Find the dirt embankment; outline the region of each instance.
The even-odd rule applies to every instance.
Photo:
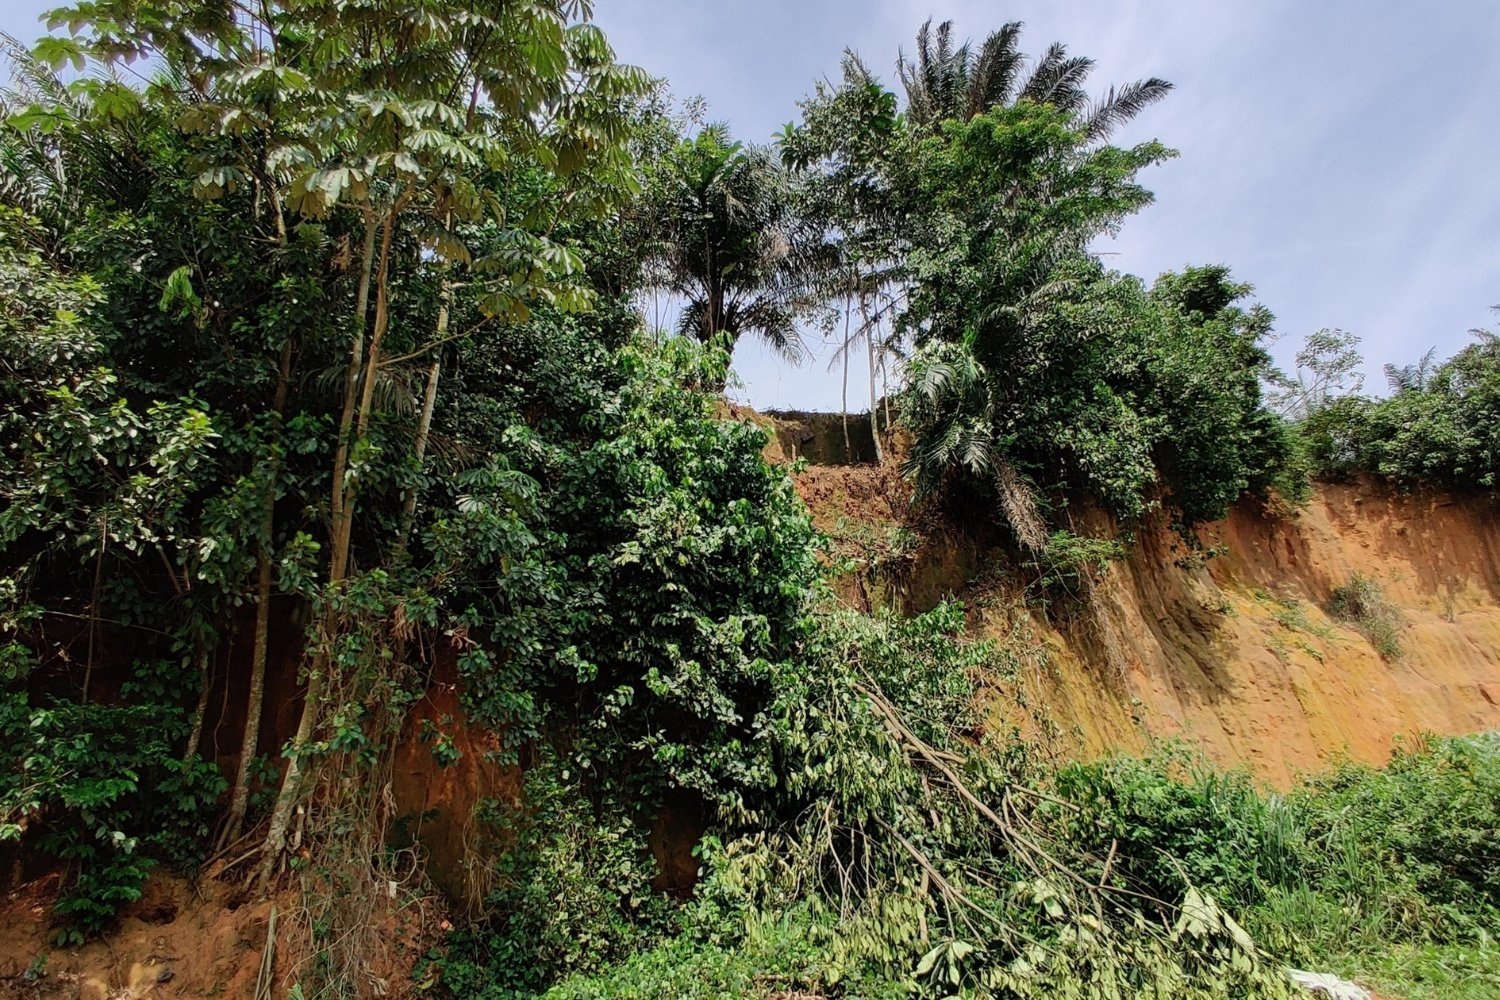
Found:
[[[1142,530],[1126,561],[1113,570],[1101,591],[1118,631],[1124,662],[1113,676],[1090,643],[1060,642],[1050,671],[1029,681],[1059,723],[1076,730],[1087,748],[1140,747],[1148,736],[1189,736],[1221,763],[1242,763],[1282,786],[1343,754],[1368,762],[1384,761],[1397,737],[1425,732],[1456,734],[1500,728],[1500,526],[1489,503],[1403,493],[1369,482],[1318,487],[1311,502],[1294,517],[1270,515],[1249,501],[1199,534],[1205,546],[1218,553],[1201,566],[1163,525]],[[1328,615],[1331,596],[1357,575],[1376,583],[1393,608],[1399,654],[1386,658],[1360,630]]]
[[[106,937],[78,946],[59,946],[51,910],[58,888],[58,875],[49,876],[9,892],[0,903],[0,997],[21,1000],[117,1000],[285,997],[314,961],[308,918],[296,888],[287,888],[271,899],[252,898],[233,883],[210,874],[193,882],[167,874],[155,874],[146,884],[144,897],[125,908],[115,929]],[[398,997],[421,996],[430,985],[413,981],[412,971],[421,955],[440,942],[448,925],[446,904],[434,894],[396,899],[378,909],[374,953],[369,956],[367,995]]]
[[[854,568],[838,589],[851,602],[923,610],[950,593],[968,601],[975,630],[988,636],[1027,634],[1040,652],[1008,697],[997,698],[997,713],[1031,727],[1044,717],[1061,728],[1063,743],[1082,753],[1143,749],[1156,737],[1188,737],[1221,765],[1243,764],[1280,786],[1343,755],[1373,763],[1386,759],[1397,737],[1424,732],[1454,734],[1500,728],[1500,522],[1491,501],[1402,492],[1382,483],[1321,484],[1301,511],[1274,513],[1246,499],[1226,519],[1201,529],[1196,552],[1162,520],[1134,528],[1125,559],[1112,565],[1096,591],[1104,615],[1043,613],[1027,590],[1028,573],[994,543],[991,514],[979,510],[946,520],[911,518],[893,469],[865,466],[811,467],[796,478],[820,528],[833,534]],[[1375,582],[1398,615],[1399,656],[1384,657],[1360,630],[1328,614],[1331,595],[1358,575]],[[1104,518],[1084,518],[1089,533],[1116,534]]]

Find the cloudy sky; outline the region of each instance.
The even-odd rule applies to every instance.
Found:
[[[819,79],[835,74],[842,48],[851,46],[887,75],[924,18],[954,19],[960,34],[980,36],[1007,20],[1025,21],[1024,49],[1035,53],[1056,39],[1097,60],[1098,86],[1156,74],[1176,83],[1176,91],[1115,138],[1123,143],[1157,137],[1182,155],[1145,176],[1158,199],[1103,250],[1113,266],[1147,277],[1191,263],[1227,263],[1278,316],[1278,356],[1289,360],[1305,334],[1329,325],[1361,335],[1372,372],[1384,361],[1410,362],[1434,345],[1445,356],[1466,343],[1470,327],[1500,324],[1488,308],[1500,299],[1500,5],[1492,0],[1447,0],[1422,6],[1388,0],[1256,0],[1252,3],[1211,0],[758,0],[597,0],[597,13],[622,58],[668,78],[678,96],[699,95],[747,141],[765,141],[796,114],[796,103]],[[759,407],[837,408],[839,385],[822,360],[796,371],[747,343],[736,360],[745,396]],[[41,32],[34,18],[50,1],[0,0],[0,28],[27,39]]]

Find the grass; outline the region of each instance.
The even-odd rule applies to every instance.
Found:
[[[1391,662],[1402,656],[1401,632],[1406,622],[1399,609],[1386,599],[1378,583],[1359,573],[1354,573],[1346,585],[1336,588],[1329,599],[1328,612],[1334,618],[1351,624],[1368,639],[1383,659]]]
[[[1400,945],[1381,953],[1344,956],[1332,962],[1338,974],[1369,986],[1385,1000],[1492,1000],[1500,995],[1500,946],[1492,940],[1484,945],[1419,944]]]
[[[1256,600],[1269,606],[1272,620],[1283,630],[1296,636],[1295,644],[1297,648],[1318,662],[1323,662],[1325,657],[1322,651],[1301,636],[1306,635],[1327,642],[1332,642],[1336,637],[1334,630],[1309,618],[1305,604],[1294,598],[1281,598],[1258,589],[1254,594]],[[1272,638],[1269,647],[1283,663],[1287,662],[1291,647],[1284,636],[1278,634]]]

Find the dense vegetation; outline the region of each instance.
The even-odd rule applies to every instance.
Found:
[[[1010,733],[986,735],[979,689],[1032,654],[1023,642],[971,643],[954,605],[910,621],[837,610],[820,582],[819,542],[785,472],[764,463],[762,432],[719,415],[731,351],[748,334],[792,354],[810,329],[865,348],[871,399],[904,359],[899,414],[915,437],[907,468],[924,492],[986,496],[1034,565],[1087,576],[1099,543],[1065,531],[1065,505],[1086,499],[1126,522],[1163,507],[1183,526],[1218,516],[1247,490],[1298,500],[1313,469],[1493,489],[1499,352],[1489,338],[1440,367],[1394,371],[1389,399],[1355,396],[1347,336],[1314,339],[1300,377],[1275,374],[1266,350],[1273,319],[1222,266],[1194,267],[1147,282],[1105,268],[1091,246],[1151,199],[1138,175],[1173,153],[1157,142],[1119,149],[1109,135],[1170,90],[1154,78],[1087,97],[1089,62],[1054,46],[1028,65],[1011,24],[974,49],[925,27],[895,93],[851,54],[840,83],[819,87],[774,147],[745,146],[614,56],[583,3],[432,0],[286,0],[244,9],[164,0],[94,0],[58,14],[71,33],[11,53],[0,154],[0,834],[65,871],[57,931],[66,943],[105,931],[158,864],[190,872],[212,855],[253,892],[276,892],[291,869],[305,892],[305,996],[358,995],[401,823],[385,790],[395,743],[441,662],[454,662],[467,715],[526,776],[522,801],[485,804],[487,906],[430,959],[433,980],[455,997],[727,995],[1282,995],[1281,962],[1320,954],[1377,955],[1395,939],[1468,947],[1496,927],[1496,747],[1483,739],[1416,748],[1383,773],[1349,768],[1284,800],[1169,758],[1060,768]],[[701,883],[686,901],[656,891],[648,831],[668,805],[704,818]],[[297,715],[285,746],[268,745],[268,676],[285,660],[298,666],[298,690],[273,693]],[[674,296],[679,337],[645,327],[636,296]],[[114,67],[143,59],[153,76],[140,86],[108,71],[60,84],[55,66]],[[453,736],[437,726],[420,737],[451,764]]]

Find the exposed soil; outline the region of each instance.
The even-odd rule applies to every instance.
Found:
[[[287,890],[271,900],[242,901],[237,885],[207,877],[195,883],[162,874],[149,880],[143,898],[124,910],[115,933],[77,948],[57,945],[51,911],[60,880],[54,874],[17,889],[0,901],[0,997],[27,1000],[131,1000],[138,998],[250,998],[254,996],[273,906],[278,914],[277,948],[272,969],[272,997],[283,997],[305,967],[307,934],[300,922],[296,890]],[[380,946],[368,972],[373,993],[397,998],[416,994],[409,970],[445,929],[445,909],[434,897],[391,904],[379,933]]]
[[[1189,737],[1220,765],[1247,765],[1262,777],[1282,787],[1342,756],[1378,764],[1388,757],[1395,739],[1424,733],[1457,734],[1500,728],[1500,522],[1490,501],[1402,491],[1376,481],[1318,485],[1305,509],[1275,512],[1250,499],[1198,533],[1200,548],[1193,549],[1162,519],[1136,527],[1127,559],[1111,568],[1096,591],[1104,616],[1044,614],[1025,598],[1024,577],[1010,555],[953,520],[903,515],[907,495],[888,467],[811,467],[795,478],[819,528],[835,536],[839,549],[875,545],[904,522],[915,534],[895,571],[876,572],[867,562],[837,588],[852,604],[885,603],[919,611],[950,595],[967,599],[976,631],[993,636],[1013,633],[1020,619],[1045,654],[996,705],[998,715],[1038,732],[1042,719],[1057,725],[1072,752],[1141,751],[1159,737]],[[1326,612],[1331,592],[1357,574],[1375,581],[1402,617],[1400,657],[1386,662],[1362,633]],[[1081,515],[1077,527],[1092,534],[1118,534],[1106,517]]]

